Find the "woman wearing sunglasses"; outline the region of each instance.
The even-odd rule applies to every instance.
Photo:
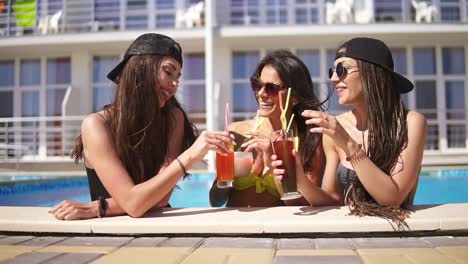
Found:
[[[258,120],[254,119],[232,123],[229,127],[229,131],[235,134],[238,145],[244,151],[255,153],[252,169],[248,175],[236,175],[232,190],[218,189],[214,183],[210,193],[210,201],[213,206],[221,206],[227,201],[227,206],[258,206],[262,207],[286,205],[308,205],[307,201],[301,198],[284,202],[280,199],[280,193],[277,188],[271,169],[271,158],[272,150],[271,146],[272,132],[282,129],[280,117],[286,102],[288,88],[291,87],[291,96],[286,116],[289,121],[292,114],[296,114],[291,126],[298,139],[300,152],[303,158],[303,180],[309,182],[305,186],[312,185],[320,189],[325,163],[325,159],[321,142],[321,135],[309,133],[305,120],[300,114],[306,109],[322,110],[321,104],[314,92],[313,85],[309,71],[305,64],[296,56],[287,50],[278,50],[266,55],[259,64],[251,78],[252,91],[258,103],[260,116]],[[302,190],[303,186],[298,183],[298,189]]]
[[[307,119],[306,124],[317,126],[309,130],[315,134],[323,134],[323,144],[326,156],[326,167],[322,189],[314,187],[302,193],[312,205],[336,205],[349,204],[352,213],[359,215],[365,214],[384,217],[396,221],[400,228],[409,212],[402,207],[412,203],[422,160],[426,135],[426,121],[423,115],[405,108],[400,94],[410,92],[414,86],[409,80],[395,72],[391,51],[381,40],[367,38],[355,38],[346,42],[339,48],[335,58],[334,65],[329,71],[330,80],[336,88],[340,105],[351,105],[355,108],[336,117],[319,111],[307,110],[301,113]],[[274,173],[281,179],[282,169],[275,169]],[[282,161],[274,161],[273,166],[278,167]]]

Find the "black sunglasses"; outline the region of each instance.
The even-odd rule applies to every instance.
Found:
[[[264,83],[259,80],[260,79],[255,78],[251,78],[250,80],[251,84],[251,89],[252,87],[253,92],[257,93],[264,87],[265,87],[265,91],[268,96],[277,96],[279,92],[283,87],[280,85],[269,82]]]
[[[350,73],[348,70],[348,68],[358,67],[356,66],[347,66],[347,68],[343,66],[342,62],[338,63],[335,69],[332,67],[329,68],[329,78],[331,79],[333,75],[333,74],[335,71],[340,80],[342,80]]]

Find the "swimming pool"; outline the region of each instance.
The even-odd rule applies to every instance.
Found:
[[[90,201],[87,178],[83,177],[56,177],[46,181],[44,176],[14,176],[15,181],[7,180],[2,176],[3,180],[0,183],[0,206],[52,206],[63,200],[73,200],[82,202],[86,202]],[[418,188],[415,199],[415,204],[468,203],[468,170],[432,170],[422,171],[419,180]],[[208,192],[214,178],[214,174],[195,174],[188,180],[181,180],[178,184],[179,188],[174,190],[170,203],[172,207],[209,207],[208,196]]]

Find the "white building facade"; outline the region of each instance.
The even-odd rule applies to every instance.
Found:
[[[184,52],[184,64],[180,87],[177,95],[192,119],[200,129],[224,129],[224,106],[227,101],[232,107],[231,122],[253,117],[258,107],[250,88],[249,79],[259,61],[267,52],[277,49],[288,49],[302,58],[309,68],[317,91],[326,90],[328,84],[328,69],[332,64],[336,48],[345,40],[358,36],[380,38],[392,48],[397,71],[415,83],[415,89],[404,97],[407,107],[424,113],[428,121],[428,134],[423,164],[468,164],[468,71],[468,0],[434,0],[430,1],[384,0],[205,0],[201,20],[197,11],[186,13],[201,0],[26,0],[34,9],[18,9],[18,1],[0,1],[0,158],[2,162],[66,160],[78,133],[83,116],[100,109],[112,99],[114,87],[105,75],[119,60],[131,42],[142,33],[155,32],[170,36],[180,43]],[[331,98],[329,111],[336,114],[347,109],[338,107],[336,95]],[[426,7],[417,7],[424,2]]]

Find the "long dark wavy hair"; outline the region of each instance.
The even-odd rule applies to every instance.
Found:
[[[191,122],[175,97],[171,97],[161,109],[157,90],[161,88],[157,77],[160,70],[163,57],[158,55],[138,55],[130,58],[120,74],[113,101],[110,105],[104,107],[104,116],[118,154],[129,174],[136,184],[143,182],[153,177],[167,161],[168,142],[172,131],[178,125],[184,125],[184,135],[183,150],[187,149],[196,139],[197,130]],[[77,139],[76,145],[71,154],[76,163],[83,158],[83,143],[80,135]],[[176,108],[183,113],[184,119],[183,124],[176,124],[174,114]]]
[[[407,146],[408,141],[407,128],[407,110],[401,98],[399,90],[391,73],[387,70],[375,65],[361,60],[357,60],[358,69],[360,73],[363,92],[364,103],[367,110],[368,142],[365,151],[370,160],[386,174],[391,175],[395,168],[401,153]],[[380,206],[367,191],[357,177],[350,188],[345,202],[350,205],[352,214],[378,216],[386,218],[397,224],[397,229],[401,230],[408,226],[405,221],[410,211],[405,208],[405,203],[402,207],[392,206]]]
[[[315,93],[311,76],[307,67],[301,59],[289,51],[285,50],[277,50],[266,55],[260,62],[251,78],[259,78],[264,67],[268,65],[274,68],[283,82],[285,87],[291,87],[291,96],[295,97],[297,104],[292,107],[292,111],[295,115],[294,122],[298,131],[300,142],[299,151],[305,171],[310,171],[313,166],[313,161],[309,158],[313,156],[315,150],[321,141],[321,134],[315,133],[309,133],[310,127],[305,124],[305,118],[300,114],[305,110],[311,110],[324,111],[324,107],[325,101],[320,101]]]

